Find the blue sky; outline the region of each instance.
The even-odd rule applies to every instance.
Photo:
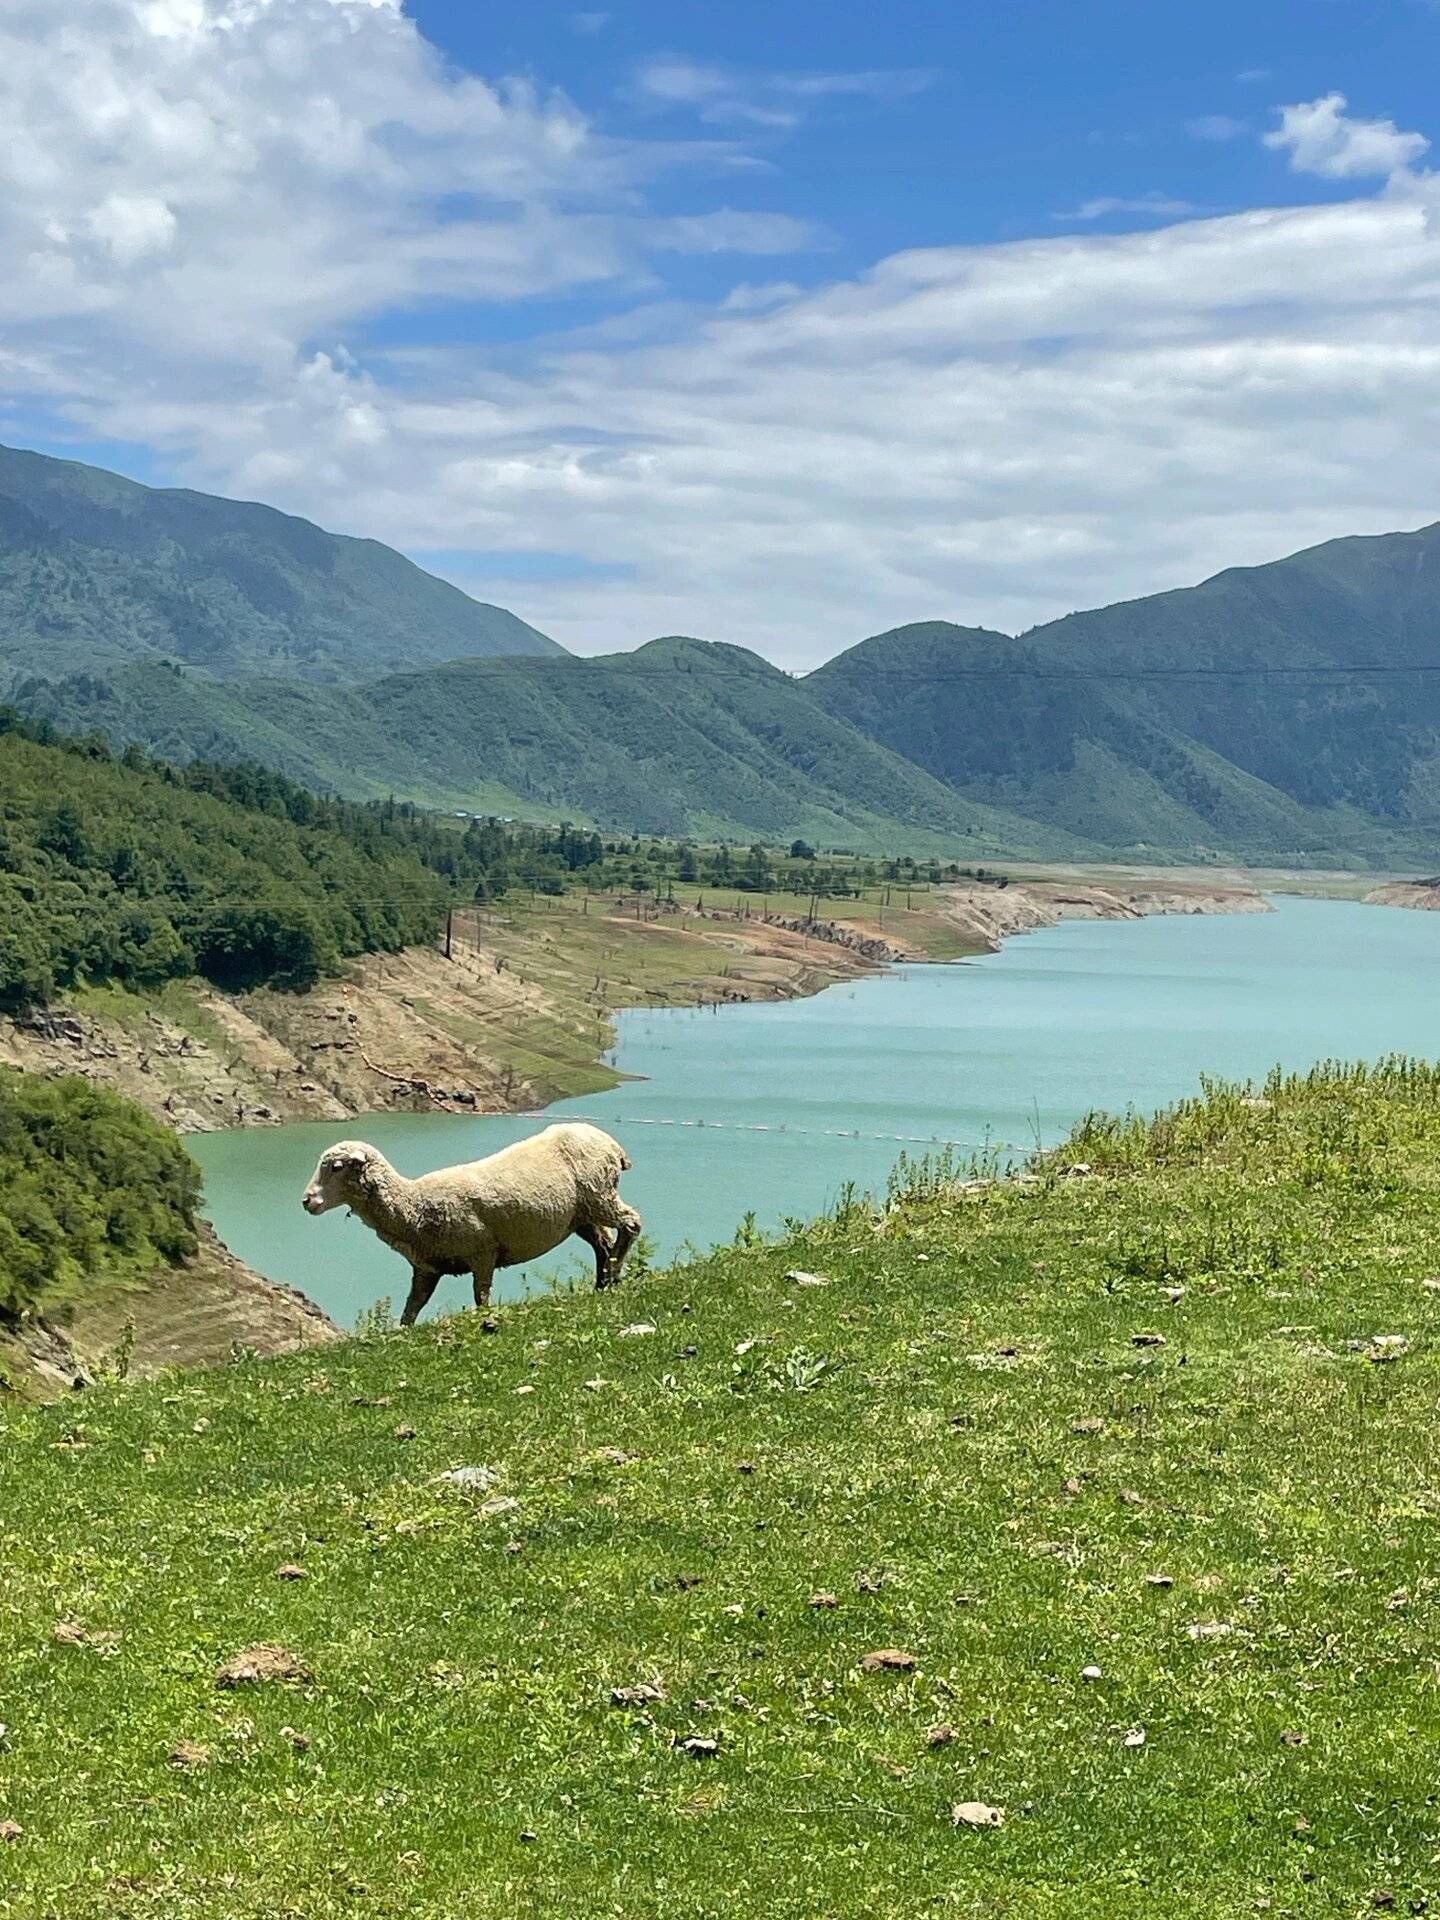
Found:
[[[802,282],[855,272],[899,248],[999,240],[1042,232],[1055,213],[1096,198],[1158,195],[1214,208],[1303,202],[1313,191],[1257,149],[1254,135],[1273,124],[1272,104],[1346,90],[1357,112],[1386,114],[1408,127],[1433,119],[1440,13],[1418,0],[1127,0],[932,0],[932,4],[733,0],[724,4],[617,4],[588,32],[574,25],[601,17],[546,3],[507,9],[425,0],[409,9],[428,39],[477,71],[529,73],[539,85],[561,85],[597,124],[639,138],[692,139],[700,122],[695,107],[651,97],[636,78],[666,59],[731,76],[733,101],[704,123],[716,138],[736,137],[766,167],[728,180],[727,200],[762,211],[776,206],[830,229],[832,249],[795,266]],[[767,86],[770,76],[915,76],[914,90],[790,101]],[[698,275],[693,266],[674,280],[704,293],[727,285],[723,266]],[[656,197],[679,210],[693,204],[693,183],[672,177]],[[766,129],[743,118],[745,108],[795,113],[796,125]],[[1203,138],[1203,123],[1233,122],[1232,138]]]
[[[1440,411],[1440,198],[1430,145],[1440,8],[1423,0],[1259,0],[1199,5],[970,0],[968,5],[760,4],[501,8],[422,0],[15,0],[0,21],[0,245],[14,268],[0,288],[0,435],[169,481],[257,498],[396,545],[589,652],[691,630],[804,666],[885,625],[935,616],[1018,629],[1058,612],[1176,583],[1332,536],[1440,518],[1433,430]]]

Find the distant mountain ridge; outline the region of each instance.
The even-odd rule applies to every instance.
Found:
[[[1325,851],[1401,858],[1440,843],[1440,525],[1416,532],[1338,540],[1262,566],[1227,570],[1197,586],[1065,617],[1018,637],[930,622],[875,637],[825,663],[805,683],[826,708],[961,791],[1115,846],[1196,855],[1311,857]]]
[[[352,680],[412,665],[470,656],[562,654],[559,645],[504,609],[479,603],[379,542],[339,536],[269,507],[178,489],[155,489],[98,468],[0,446],[0,682],[40,670],[49,677],[121,667],[138,659],[171,658],[218,679],[264,672],[318,680]]]
[[[435,806],[579,821],[618,830],[935,852],[969,856],[1434,868],[1440,855],[1440,529],[1333,541],[1263,566],[1227,570],[1198,585],[1063,618],[1018,636],[931,620],[870,637],[799,679],[740,647],[672,636],[611,657],[575,658],[504,610],[482,606],[375,542],[346,540],[263,507],[148,489],[93,469],[0,449],[0,692],[69,730],[92,727],[172,757],[253,758],[351,798],[397,793]]]

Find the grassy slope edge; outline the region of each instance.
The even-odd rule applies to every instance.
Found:
[[[1310,1916],[1425,1900],[1440,1832],[1434,1793],[1437,1459],[1440,1070],[1398,1063],[1273,1083],[1257,1098],[1221,1088],[1153,1124],[1092,1124],[1035,1180],[956,1187],[919,1174],[885,1212],[854,1206],[780,1244],[741,1245],[603,1296],[542,1297],[507,1311],[496,1335],[471,1317],[11,1417],[0,1454],[2,1716],[0,1913],[12,1917],[616,1914],[1227,1916],[1261,1907]],[[264,1641],[293,1650],[314,1680],[221,1693],[218,1663]],[[1005,1810],[999,1830],[956,1829],[951,1806],[978,1799]],[[495,1492],[469,1495],[437,1478],[451,1466],[496,1467]],[[862,1672],[866,1653],[913,1652],[914,1671]],[[612,1706],[610,1689],[643,1684],[665,1697]]]

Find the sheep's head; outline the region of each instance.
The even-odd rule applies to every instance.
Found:
[[[359,1189],[363,1186],[366,1175],[379,1158],[377,1150],[365,1142],[345,1141],[330,1147],[322,1156],[302,1199],[305,1210],[312,1215],[320,1215],[338,1206],[352,1204]]]

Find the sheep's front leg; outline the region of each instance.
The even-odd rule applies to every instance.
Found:
[[[638,1212],[622,1201],[617,1200],[615,1239],[610,1258],[610,1275],[612,1284],[619,1279],[624,1262],[631,1248],[643,1231],[643,1221]]]
[[[596,1264],[596,1276],[595,1285],[597,1290],[603,1289],[609,1284],[612,1247],[609,1229],[580,1222],[574,1231],[593,1251]]]
[[[400,1322],[404,1328],[414,1324],[418,1316],[429,1302],[438,1284],[439,1274],[416,1266],[412,1268],[412,1282]]]
[[[473,1269],[473,1295],[475,1307],[481,1309],[488,1307],[496,1263],[496,1256],[492,1255],[478,1261]]]

